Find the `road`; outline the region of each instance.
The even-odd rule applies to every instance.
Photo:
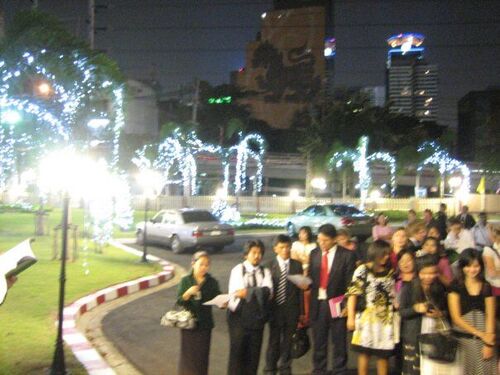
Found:
[[[176,374],[179,355],[180,335],[178,330],[163,327],[159,324],[161,316],[169,309],[173,307],[175,301],[176,287],[157,292],[131,302],[112,311],[103,319],[102,326],[104,334],[130,361],[133,365],[145,375]],[[264,262],[270,259],[273,255],[271,243],[275,234],[269,233],[264,233],[253,235],[248,233],[237,237],[236,242],[219,253],[212,255],[212,260],[210,273],[219,281],[222,291],[227,291],[230,269],[242,260],[242,248],[245,241],[251,238],[260,238],[266,246]],[[210,357],[210,374],[216,375],[225,374],[227,369],[229,346],[228,334],[225,311],[214,309],[215,328],[212,333],[212,343]],[[169,249],[149,246],[148,251],[152,254],[178,264],[187,269],[190,267],[191,254],[173,254]],[[305,356],[292,362],[294,374],[309,374],[312,368],[311,351]],[[261,372],[264,365],[265,351],[267,347],[267,331],[263,343],[263,351],[261,357]],[[355,369],[355,355],[350,355],[349,368]]]

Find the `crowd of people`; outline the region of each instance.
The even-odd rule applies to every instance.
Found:
[[[231,270],[228,288],[230,299],[226,306],[230,345],[228,375],[258,374],[264,327],[270,326],[265,359],[265,374],[292,374],[292,338],[298,328],[310,327],[312,332],[312,374],[343,374],[347,372],[348,348],[357,353],[358,374],[368,374],[369,359],[375,357],[377,374],[389,374],[389,358],[394,357],[394,372],[400,374],[494,375],[498,373],[497,350],[498,299],[500,295],[500,229],[488,224],[486,215],[481,213],[477,224],[465,205],[458,217],[448,219],[443,203],[436,215],[427,209],[420,221],[412,210],[404,227],[394,228],[388,225],[388,218],[382,214],[377,215],[371,243],[364,253],[347,231],[328,224],[321,225],[315,240],[310,227],[300,228],[296,242],[286,235],[277,235],[273,242],[274,255],[269,263],[262,264],[265,248],[260,240],[247,241],[244,248],[243,260]],[[192,271],[180,281],[178,292],[178,303],[194,313],[198,321],[197,328],[190,330],[182,330],[179,375],[208,374],[211,331],[214,327],[211,307],[202,304],[220,293],[218,282],[209,274],[210,258],[207,252],[197,252],[192,258]],[[453,361],[443,362],[422,353],[421,336],[443,331],[451,334],[458,346]],[[348,343],[348,331],[352,331],[352,338]],[[328,370],[328,358],[332,359]]]

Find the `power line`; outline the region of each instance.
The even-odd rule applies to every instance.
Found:
[[[130,25],[126,26],[115,26],[110,28],[111,31],[133,31],[186,30],[223,30],[246,29],[258,29],[257,25],[222,25],[214,26],[192,25],[164,25],[160,26],[146,25]],[[480,20],[476,21],[462,21],[458,22],[454,21],[446,22],[421,22],[399,23],[370,23],[356,24],[342,23],[334,24],[335,27],[346,27],[350,28],[359,27],[363,28],[368,27],[395,27],[399,26],[410,27],[433,26],[470,26],[474,25],[483,27],[487,25],[496,25],[500,24],[500,20]],[[324,29],[325,25],[291,25],[263,25],[263,29]]]
[[[113,52],[135,52],[159,54],[170,53],[222,53],[245,52],[245,48],[188,48],[120,48],[113,47]],[[500,43],[496,42],[489,43],[468,43],[446,44],[430,44],[426,45],[426,48],[483,48],[500,47]],[[357,46],[341,47],[337,50],[380,50],[382,49],[387,50],[387,46],[370,46],[366,45],[364,46]],[[297,48],[290,48],[288,49],[280,49],[281,52],[293,50]],[[323,51],[323,48],[308,48],[312,51],[317,50]]]

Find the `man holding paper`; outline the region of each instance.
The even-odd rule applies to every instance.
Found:
[[[328,360],[328,347],[329,335],[334,346],[333,355],[333,374],[345,374],[347,370],[347,333],[345,312],[342,308],[339,317],[338,310],[342,297],[345,293],[350,282],[355,268],[356,258],[355,253],[336,244],[336,228],[330,224],[323,224],[318,231],[318,242],[319,248],[314,249],[310,255],[309,275],[312,280],[311,291],[311,304],[310,315],[313,331],[313,344],[314,348],[313,359],[313,375],[327,374]]]
[[[291,374],[291,342],[292,336],[296,329],[301,311],[301,289],[289,280],[289,276],[294,275],[302,276],[303,271],[302,264],[298,261],[290,258],[292,242],[290,237],[286,235],[281,234],[276,236],[273,242],[273,249],[276,255],[268,265],[271,272],[273,284],[273,298],[270,307],[270,314],[269,325],[270,329],[265,371],[266,373],[272,375],[276,374],[278,370],[281,375]],[[308,289],[307,284],[302,287]]]

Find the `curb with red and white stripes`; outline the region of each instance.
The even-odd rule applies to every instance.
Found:
[[[102,357],[87,339],[84,334],[76,328],[76,321],[85,313],[102,304],[116,299],[163,283],[171,279],[174,275],[174,267],[169,263],[155,256],[148,255],[148,260],[157,262],[163,267],[163,271],[159,273],[119,284],[106,288],[79,299],[70,305],[64,308],[63,335],[63,339],[90,375],[111,375],[116,373]],[[142,255],[142,253],[117,241],[110,241],[111,245],[127,252],[138,255]]]

